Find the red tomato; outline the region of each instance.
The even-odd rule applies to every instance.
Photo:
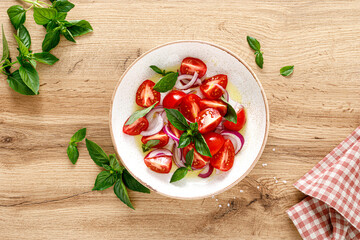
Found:
[[[203,135],[203,136],[210,150],[212,156],[213,156],[220,150],[223,145],[225,141],[224,137],[221,135],[217,133],[213,132],[210,132]]]
[[[206,73],[207,69],[207,67],[205,63],[199,59],[190,57],[186,57],[188,58],[183,59],[180,69],[181,74],[188,74],[192,75],[196,72],[198,72],[198,76],[199,78],[203,77]]]
[[[192,167],[195,169],[200,169],[204,167],[209,161],[209,157],[205,156],[202,155],[197,152],[193,143],[190,144],[184,148],[183,149],[183,153],[185,158],[186,156],[186,155],[190,150],[194,149],[194,155]]]
[[[173,133],[174,133],[176,137],[180,138],[180,137],[182,134],[184,132],[176,128],[169,122],[168,124],[169,124],[170,129],[172,132]]]
[[[224,127],[230,130],[239,131],[242,129],[246,122],[246,116],[245,109],[242,107],[237,113],[237,122],[236,124],[232,122],[228,121],[225,121],[224,123]]]
[[[187,94],[183,99],[179,109],[180,111],[184,116],[184,117],[193,122],[194,122],[200,111],[199,102],[201,99],[200,97],[194,94]]]
[[[213,167],[222,171],[227,171],[231,169],[233,165],[234,161],[235,152],[234,147],[231,141],[232,140],[226,139],[224,144],[217,154],[214,155],[210,160],[210,162]]]
[[[219,111],[213,108],[209,108],[202,110],[199,114],[196,119],[196,121],[198,124],[198,128],[200,133],[206,133],[214,130],[220,123],[222,119],[222,117],[219,112]]]
[[[143,131],[144,131],[148,128],[149,124],[148,120],[144,117],[142,117],[138,119],[133,123],[129,125],[125,125],[124,123],[123,130],[123,131],[125,134],[132,135],[138,135]],[[124,122],[126,123],[128,121]]]
[[[199,102],[199,106],[201,110],[203,110],[207,108],[213,108],[219,111],[221,115],[221,116],[225,116],[227,112],[227,104],[221,100],[215,100],[201,99]]]
[[[152,81],[150,80],[145,80],[139,87],[136,94],[136,102],[139,106],[144,107],[149,107],[155,103],[156,102],[160,102],[160,93],[152,89],[155,85],[156,84]]]
[[[163,100],[163,104],[164,108],[175,108],[179,106],[184,96],[185,98],[186,94],[186,93],[177,90],[173,90],[167,94]]]
[[[149,136],[143,136],[141,140],[142,142],[142,143],[146,144],[149,140],[158,140],[160,141],[156,146],[155,144],[154,148],[159,148],[163,147],[168,144],[169,140],[169,138],[167,134],[162,130],[156,134]]]
[[[161,156],[150,157],[152,158],[146,157],[145,156],[144,161],[147,167],[151,169],[153,171],[159,173],[169,173],[171,169],[172,165],[172,156],[164,155],[159,155]]]
[[[223,94],[224,93],[222,89],[221,90],[218,86],[214,85],[217,84],[226,89],[228,81],[227,76],[227,75],[220,74],[215,76],[214,76],[204,80],[202,83],[202,86],[201,84],[200,89],[204,96],[208,99],[216,99],[220,98]]]

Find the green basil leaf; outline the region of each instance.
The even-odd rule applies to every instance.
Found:
[[[65,21],[66,17],[67,17],[67,13],[65,12],[58,12],[56,16],[56,20],[61,21]]]
[[[130,125],[132,124],[138,119],[145,116],[145,115],[153,109],[158,102],[155,103],[151,106],[145,109],[139,110],[133,113],[129,118],[125,124],[126,125]]]
[[[26,85],[36,94],[38,94],[39,86],[39,76],[37,72],[33,66],[30,63],[26,62],[21,62],[21,67],[20,65],[19,71],[21,78]]]
[[[7,81],[10,87],[15,91],[21,94],[26,95],[35,95],[35,93],[25,84],[21,78],[20,73],[19,75],[19,70],[17,70],[8,76]]]
[[[18,36],[14,34],[14,38],[15,38],[19,47],[18,49],[21,55],[23,56],[27,56],[29,54],[29,50],[28,49]]]
[[[102,148],[95,143],[87,139],[86,140],[86,146],[90,156],[95,163],[96,164],[101,167],[104,164],[109,164],[109,159],[105,152],[102,149]]]
[[[58,0],[54,2],[52,6],[59,12],[68,12],[73,8],[76,6],[67,0]]]
[[[36,65],[37,65],[35,60],[33,59],[29,59],[30,64],[36,69]]]
[[[86,128],[84,128],[79,130],[71,137],[70,142],[80,142],[85,138],[86,134]]]
[[[33,16],[35,21],[38,25],[43,25],[47,24],[52,20],[56,18],[57,11],[55,9],[49,8],[42,8],[34,7],[34,12]]]
[[[117,159],[115,154],[111,154],[109,155],[110,161],[110,166],[116,171],[122,173],[123,170],[125,168],[121,166],[120,165]]]
[[[151,65],[150,68],[154,71],[159,74],[164,75],[162,70],[156,66],[155,65]]]
[[[95,181],[95,182],[94,186],[92,190],[97,190],[101,191],[106,189],[114,185],[114,184],[116,180],[116,175],[111,173],[112,172],[105,171],[103,171],[99,173]]]
[[[123,181],[126,187],[131,190],[144,193],[150,193],[150,191],[148,188],[144,186],[140,183],[125,169],[122,175]]]
[[[3,71],[2,73],[8,76],[11,75],[10,68],[11,70],[11,66],[8,65],[11,64],[11,59],[10,57],[6,59],[5,60],[3,63],[1,67],[3,67]]]
[[[52,30],[46,34],[42,44],[42,48],[43,52],[49,52],[58,45],[58,44],[60,40],[60,30],[58,29],[54,29]]]
[[[231,122],[235,123],[236,125],[237,121],[237,114],[233,107],[226,101],[224,97],[221,97],[221,100],[227,104],[227,111],[224,117],[226,119]]]
[[[69,22],[71,25],[68,29],[71,33],[73,37],[75,37],[80,36],[93,31],[93,29],[89,22],[85,20],[76,20],[74,21],[69,21]]]
[[[196,122],[192,123],[190,123],[190,129],[193,133],[197,131],[198,131],[198,123]]]
[[[71,143],[68,145],[67,152],[68,157],[73,164],[75,164],[77,162],[79,155],[79,153],[77,147],[75,143]]]
[[[23,7],[18,5],[13,5],[15,6],[11,6],[7,11],[7,13],[9,17],[11,22],[15,28],[16,29],[17,29],[25,22],[26,18],[26,11]]]
[[[281,68],[280,70],[280,74],[283,76],[288,76],[293,73],[294,68],[293,64],[292,66],[286,66]]]
[[[174,87],[178,77],[178,73],[171,73],[166,75],[157,82],[153,88],[155,90],[159,92],[166,92],[170,90]]]
[[[212,157],[211,153],[210,152],[209,148],[205,140],[201,134],[199,133],[198,132],[195,136],[195,148],[199,154],[203,155],[204,156]]]
[[[263,67],[263,56],[262,52],[258,51],[257,53],[256,51],[256,55],[255,60],[257,65],[262,69]]]
[[[41,53],[34,53],[33,56],[36,61],[40,62],[45,64],[52,65],[58,61],[59,59],[50,53],[48,52],[43,52]]]
[[[29,49],[31,45],[31,39],[30,35],[28,31],[24,25],[22,25],[18,28],[17,33],[17,34],[23,44]]]
[[[104,164],[102,166],[104,169],[109,171],[113,169],[108,165]]]
[[[194,154],[194,149],[191,149],[186,155],[185,160],[186,158],[186,163],[184,164],[188,167],[191,167],[193,162]]]
[[[172,183],[180,180],[184,178],[188,172],[188,169],[184,167],[180,167],[182,168],[178,168],[174,173],[171,178],[170,183]]]
[[[178,129],[182,131],[184,131],[188,129],[190,127],[185,118],[178,110],[172,109],[166,109],[165,107],[165,111],[168,119],[173,126]]]
[[[179,139],[179,143],[178,148],[183,148],[187,146],[191,143],[192,137],[188,135],[189,134],[185,132],[185,133],[182,134]]]
[[[2,27],[2,40],[3,52],[2,56],[1,61],[3,61],[9,58],[10,57],[10,53],[7,40],[4,32],[3,25]]]
[[[146,152],[150,150],[150,149],[158,144],[159,144],[160,140],[154,139],[153,140],[149,140],[149,141],[145,143],[147,144],[142,144],[142,148],[143,152]]]
[[[57,22],[58,21],[53,20],[51,21],[47,24],[46,25],[46,31],[49,32],[53,30],[57,27],[59,26]]]
[[[76,41],[71,33],[68,29],[64,28],[65,29],[61,30],[61,32],[67,40],[72,42],[76,43]]]
[[[127,190],[122,180],[122,178],[119,178],[116,182],[114,188],[114,192],[119,199],[129,207],[135,210],[135,209],[131,203]]]
[[[249,45],[252,49],[256,51],[260,51],[261,46],[260,45],[260,44],[257,39],[253,38],[254,37],[247,36],[247,41]]]

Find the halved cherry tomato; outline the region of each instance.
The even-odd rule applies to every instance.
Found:
[[[210,162],[213,167],[222,171],[227,171],[231,169],[233,165],[234,161],[235,152],[234,147],[231,141],[232,140],[226,139],[224,144],[220,150],[210,159]]]
[[[180,137],[182,134],[184,132],[176,128],[169,122],[170,123],[168,123],[170,128],[172,132],[173,133],[174,133],[176,137],[180,138]]]
[[[207,108],[212,108],[216,109],[220,112],[221,116],[225,116],[227,112],[227,104],[221,100],[215,100],[201,99],[199,102],[199,106],[201,110],[203,110]]]
[[[160,102],[160,93],[154,90],[153,88],[155,85],[155,83],[153,81],[149,80],[145,80],[139,87],[136,94],[136,102],[139,106],[144,107],[149,107],[155,103],[156,102]]]
[[[184,96],[185,98],[186,94],[186,93],[177,90],[173,90],[167,94],[163,100],[163,106],[166,108],[175,108],[179,106]]]
[[[201,84],[200,89],[204,96],[208,99],[216,99],[220,98],[223,94],[224,93],[222,89],[215,85],[217,84],[226,89],[228,81],[227,76],[228,75],[219,74],[204,80],[202,83],[202,86]]]
[[[232,122],[228,121],[225,121],[224,123],[224,127],[230,130],[239,131],[242,129],[246,122],[246,116],[245,109],[242,107],[237,113],[237,122],[236,124]]]
[[[194,149],[194,156],[192,166],[195,169],[200,169],[204,167],[209,161],[210,158],[202,155],[197,152],[193,143],[190,144],[184,148],[183,149],[183,154],[185,158],[186,156],[186,155],[190,150]]]
[[[184,116],[186,118],[190,121],[194,122],[200,111],[199,102],[201,98],[198,96],[194,94],[187,94],[183,99],[179,109],[180,111]]]
[[[207,69],[207,67],[205,63],[199,59],[190,57],[186,57],[188,58],[183,59],[180,69],[181,74],[188,74],[192,75],[196,72],[198,72],[198,76],[199,78],[203,77],[206,73]]]
[[[203,110],[197,115],[196,121],[198,124],[198,128],[200,133],[206,133],[214,130],[220,123],[222,119],[222,117],[219,112],[219,111],[213,108],[208,108]]]
[[[159,148],[163,147],[168,144],[169,140],[169,138],[167,134],[162,130],[161,131],[153,135],[149,136],[143,136],[141,140],[142,142],[142,143],[146,144],[149,140],[158,140],[160,141],[156,146],[155,144],[154,148]]]
[[[223,145],[225,141],[224,137],[221,135],[217,133],[213,132],[210,132],[203,135],[203,136],[210,150],[211,155],[213,156],[220,150]]]
[[[172,165],[172,156],[164,155],[159,155],[161,156],[150,157],[152,158],[146,157],[145,156],[144,161],[147,167],[151,169],[153,171],[159,173],[169,173],[171,169]]]
[[[138,135],[143,131],[144,131],[148,128],[149,124],[148,120],[144,117],[140,117],[142,118],[139,118],[133,123],[129,125],[125,125],[125,123],[123,127],[123,131],[125,134],[132,135]],[[128,120],[125,122],[126,123]]]

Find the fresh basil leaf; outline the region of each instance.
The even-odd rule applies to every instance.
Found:
[[[93,29],[89,22],[85,20],[76,20],[74,21],[69,21],[69,22],[71,25],[68,29],[71,33],[73,37],[75,37],[80,36],[93,31]]]
[[[292,66],[286,66],[281,68],[280,70],[280,74],[283,76],[288,76],[293,73],[294,68],[293,64]]]
[[[84,139],[86,135],[86,128],[84,128],[79,130],[71,137],[70,142],[81,142],[83,139],[84,141]]]
[[[122,178],[119,178],[116,182],[114,188],[114,192],[119,199],[129,207],[135,210],[135,209],[131,203],[127,190],[123,182]]]
[[[185,164],[186,166],[191,168],[193,162],[194,154],[194,149],[191,149],[186,155],[185,160],[186,158],[186,162]]]
[[[175,85],[178,77],[178,73],[171,73],[166,75],[157,82],[153,88],[155,90],[159,92],[166,92],[172,89]]]
[[[125,124],[126,125],[130,125],[132,124],[138,119],[145,116],[145,115],[153,109],[158,102],[155,103],[151,106],[145,109],[139,110],[133,113],[129,118]]]
[[[188,135],[189,134],[185,132],[185,133],[182,134],[179,139],[179,143],[178,148],[183,148],[187,146],[191,143],[192,137]]]
[[[35,21],[38,25],[43,25],[47,24],[52,20],[56,18],[57,11],[55,9],[49,8],[42,8],[34,7],[34,12],[33,16]]]
[[[95,181],[95,182],[94,186],[92,190],[97,190],[101,191],[106,189],[114,185],[114,184],[116,180],[116,175],[111,173],[112,172],[105,171],[103,171],[99,173]]]
[[[67,17],[67,13],[65,12],[58,12],[56,16],[56,20],[59,21],[65,21],[66,17]]]
[[[195,148],[199,154],[203,155],[204,156],[212,157],[211,153],[210,152],[209,148],[205,140],[201,134],[199,133],[198,132],[195,136]]]
[[[30,64],[36,69],[36,65],[37,65],[35,60],[33,59],[29,59]]]
[[[38,94],[39,86],[39,76],[37,72],[33,66],[30,63],[26,62],[21,62],[21,67],[20,65],[19,71],[21,78],[26,85],[36,94]]]
[[[77,160],[78,160],[79,154],[77,147],[75,143],[69,143],[67,150],[67,153],[68,157],[73,164],[76,164]]]
[[[253,38],[254,37],[247,36],[247,41],[249,45],[252,49],[256,51],[260,51],[261,46],[260,45],[260,44],[257,39]]]
[[[17,29],[25,22],[26,18],[26,11],[22,6],[18,5],[13,5],[15,6],[11,6],[7,11],[7,13],[9,17],[11,22],[15,28],[16,29]]]
[[[125,168],[122,175],[123,181],[124,183],[127,188],[134,191],[145,193],[150,193],[150,190],[146,187],[139,183]]]
[[[19,47],[18,49],[21,55],[23,56],[27,56],[29,54],[29,50],[28,49],[18,36],[14,34],[14,38],[15,38]]]
[[[10,53],[7,40],[5,35],[3,25],[2,27],[2,40],[3,52],[2,56],[1,61],[3,61],[9,58],[10,57]]]
[[[58,61],[59,59],[50,53],[48,52],[43,52],[41,53],[34,53],[33,56],[36,61],[40,62],[45,64],[52,65]]]
[[[196,122],[192,123],[190,123],[190,129],[193,133],[194,132],[198,131],[198,123]]]
[[[115,154],[111,154],[109,155],[110,161],[110,166],[116,171],[122,173],[123,170],[125,168],[121,166],[120,165],[117,159]]]
[[[51,5],[59,12],[68,12],[73,8],[76,6],[67,0],[58,0],[56,1]]]
[[[151,65],[150,68],[157,73],[163,75],[165,75],[163,71],[164,70],[162,70],[156,66],[155,65]]]
[[[147,144],[142,144],[142,148],[143,152],[146,152],[150,150],[150,149],[158,144],[159,144],[160,140],[154,139],[153,140],[149,140],[149,141],[145,143]]]
[[[255,60],[257,65],[262,69],[263,67],[263,56],[262,52],[258,51],[257,53],[256,51],[256,55]]]
[[[58,29],[54,29],[52,30],[46,34],[42,44],[42,48],[43,52],[49,52],[58,45],[58,44],[60,40],[60,30]]]
[[[108,165],[104,164],[102,166],[104,169],[109,171],[113,169]]]
[[[49,32],[59,26],[56,20],[54,20],[50,21],[47,25],[46,23],[46,31]]]
[[[101,167],[103,164],[107,164],[109,163],[109,159],[105,152],[102,149],[102,148],[95,143],[87,139],[86,140],[86,146],[90,156],[95,163],[96,164]]]
[[[232,122],[236,124],[237,122],[237,114],[233,107],[228,103],[224,97],[222,97],[221,100],[227,104],[227,111],[224,117],[226,119],[231,122]]]
[[[6,59],[5,60],[1,67],[3,68],[3,72],[2,73],[8,76],[11,75],[10,68],[11,70],[11,66],[8,65],[11,64],[11,59],[10,57]]]
[[[7,81],[10,87],[15,91],[21,94],[26,95],[35,95],[35,93],[25,84],[21,78],[20,73],[19,75],[19,70],[16,70],[8,76]]]
[[[165,111],[168,119],[173,126],[178,129],[182,131],[184,131],[188,129],[190,127],[185,118],[178,110],[172,109],[166,109],[165,107]]]
[[[30,35],[28,31],[24,25],[22,25],[18,28],[17,33],[17,34],[23,44],[29,49],[31,45],[31,39]]]
[[[172,183],[180,180],[184,178],[188,172],[188,169],[185,167],[180,167],[182,168],[178,168],[174,173],[171,178],[170,183]]]
[[[76,41],[69,30],[65,28],[61,30],[61,32],[67,40],[72,42],[76,43]]]

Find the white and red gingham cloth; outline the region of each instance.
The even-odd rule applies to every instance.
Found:
[[[321,161],[303,177],[293,185],[308,196],[301,202],[291,208],[287,211],[288,215],[295,225],[303,239],[335,240],[360,239],[360,125],[355,131],[334,149]]]

